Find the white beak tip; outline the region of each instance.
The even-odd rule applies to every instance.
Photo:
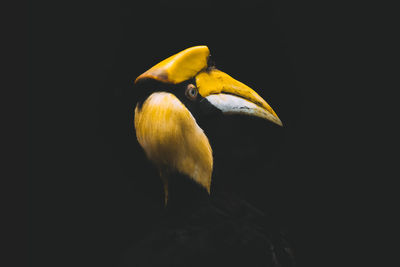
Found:
[[[220,110],[225,114],[240,114],[258,117],[268,120],[282,127],[283,127],[282,121],[275,115],[271,113],[265,109],[241,97],[228,94],[211,94],[205,98],[214,106]]]

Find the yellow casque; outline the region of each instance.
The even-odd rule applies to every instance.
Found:
[[[206,68],[207,68],[207,62],[210,52],[207,46],[196,46],[184,50],[162,61],[151,68],[144,73],[139,76],[135,81],[135,83],[143,79],[154,79],[163,82],[168,83],[177,84],[194,77],[198,73]]]

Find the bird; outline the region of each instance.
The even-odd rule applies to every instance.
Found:
[[[171,56],[150,68],[135,79],[134,86],[139,96],[134,111],[134,127],[136,138],[146,158],[151,162],[158,173],[164,187],[164,212],[151,226],[149,232],[123,253],[119,266],[277,266],[287,267],[295,266],[294,253],[289,241],[273,220],[263,212],[242,199],[222,194],[213,195],[212,184],[214,163],[213,152],[205,127],[207,121],[214,117],[223,118],[229,115],[242,115],[260,118],[282,127],[282,122],[269,104],[256,92],[248,86],[220,70],[214,64],[208,46],[201,45],[188,48]]]

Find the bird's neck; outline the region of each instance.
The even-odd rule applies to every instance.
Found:
[[[166,200],[166,207],[167,211],[172,212],[182,212],[195,209],[201,206],[208,204],[210,196],[206,189],[202,186],[197,183],[192,179],[186,175],[178,173],[171,173],[163,179],[166,187],[166,191],[167,195]]]

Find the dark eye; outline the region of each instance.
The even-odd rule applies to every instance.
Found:
[[[186,88],[185,95],[191,100],[195,100],[197,97],[198,91],[194,84],[188,84]]]

